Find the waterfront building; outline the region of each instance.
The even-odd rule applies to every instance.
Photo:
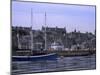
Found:
[[[65,28],[51,27],[46,27],[46,31],[47,37],[46,41],[47,41],[46,45],[48,50],[50,49],[55,50],[67,50],[74,49],[72,50],[80,48],[81,49],[89,49],[87,48],[95,49],[96,47],[96,39],[95,35],[94,35],[91,33],[85,32],[87,33],[81,33],[79,30],[78,32],[75,30],[72,32],[67,33]],[[21,49],[31,49],[30,46],[31,46],[30,43],[31,40],[30,33],[31,28],[29,27],[12,27],[12,48],[13,50],[17,50],[18,48],[18,41],[17,34],[19,34],[19,40],[21,45]],[[44,50],[45,46],[45,27],[41,27],[43,28],[40,30],[32,30],[33,36],[34,42],[33,40],[34,50]],[[79,43],[79,47],[78,45]]]

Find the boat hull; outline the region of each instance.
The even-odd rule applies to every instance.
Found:
[[[57,54],[55,53],[51,53],[53,54],[48,54],[35,56],[12,56],[12,61],[30,61],[43,60],[56,60],[57,58]]]

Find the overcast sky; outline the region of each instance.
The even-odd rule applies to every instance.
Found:
[[[77,31],[86,32],[90,32],[94,33],[95,27],[95,6],[88,6],[72,5],[56,4],[41,3],[25,2],[19,2],[13,1],[12,4],[12,25],[15,26],[21,26],[30,27],[31,25],[31,8],[33,12],[33,19],[32,23],[33,23],[32,25],[33,29],[41,29],[42,25],[43,27],[45,23],[45,11],[47,16],[47,20],[46,18],[47,25],[49,27],[56,27],[56,26],[60,28],[60,27],[62,28],[66,27],[67,32],[70,32],[75,30],[76,29]]]

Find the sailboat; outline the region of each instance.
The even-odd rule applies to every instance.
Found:
[[[12,56],[12,61],[30,61],[43,60],[56,60],[57,56],[57,54],[55,53],[45,53],[41,54],[34,55],[30,55],[26,56],[28,55],[20,56]],[[33,52],[34,49],[33,46],[34,48],[33,43],[33,39],[32,26],[31,29],[30,33],[31,39],[31,52]],[[45,50],[47,50],[47,41],[46,43],[47,39],[46,36],[47,38],[46,30],[46,26],[45,28]],[[20,48],[20,45],[19,36],[17,37],[18,39],[18,44]],[[32,9],[31,11],[31,25],[32,23]],[[45,27],[46,25],[46,12],[45,14]],[[34,53],[32,53],[32,54],[33,54]]]

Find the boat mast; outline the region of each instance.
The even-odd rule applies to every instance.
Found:
[[[30,32],[31,40],[31,53],[32,53],[34,48],[33,43],[33,34],[32,29],[33,21],[32,23],[33,19],[33,15],[32,8],[31,9],[31,28]]]
[[[47,50],[47,39],[46,28],[46,11],[45,13],[45,50]]]
[[[17,37],[18,43],[18,49],[21,49],[21,46],[19,38],[19,33],[17,33]]]

